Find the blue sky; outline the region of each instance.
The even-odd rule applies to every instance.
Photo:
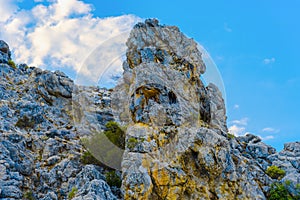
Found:
[[[86,0],[72,9],[86,8],[77,13],[73,11],[63,18],[66,22],[66,18],[76,18],[89,15],[89,19],[102,20],[98,28],[93,24],[87,27],[81,23],[81,27],[100,32],[102,23],[111,28],[108,33],[113,32],[113,28],[123,31],[141,18],[158,18],[162,24],[175,25],[180,27],[181,31],[198,42],[205,47],[218,67],[223,78],[227,96],[228,126],[239,135],[248,132],[262,136],[267,144],[270,144],[280,150],[285,142],[300,141],[299,111],[300,87],[300,69],[299,65],[300,29],[300,1],[296,0],[281,1],[277,0],[228,1],[218,0],[207,1],[189,0],[181,1],[175,0],[171,1],[111,0]],[[29,11],[41,3],[28,0],[21,2],[10,0],[7,7],[19,15],[9,16],[0,22],[0,26],[7,26],[12,24],[12,19],[20,17],[21,10]],[[38,27],[37,16],[32,20],[28,22],[26,32],[33,32],[25,35],[34,38],[38,32],[32,30],[34,26]],[[63,67],[67,63],[72,64],[72,51],[70,49],[70,59],[60,64],[60,69],[73,76],[75,71],[70,67]],[[12,37],[5,34],[4,30],[14,30],[10,25],[9,29],[1,28],[0,37],[12,42],[12,46],[20,45]],[[16,51],[16,59],[30,61],[30,55],[21,57]],[[41,1],[46,6],[55,4],[56,0],[51,2]],[[29,40],[24,49],[34,46]],[[47,57],[48,53],[54,53],[48,49],[43,56]],[[34,61],[41,64],[47,59]],[[115,17],[123,23],[112,21]],[[132,20],[126,26],[123,21]],[[92,35],[96,37],[102,37],[102,35]],[[39,53],[41,50],[31,49]],[[15,36],[22,38],[20,33]],[[44,67],[54,69],[48,65]],[[107,16],[111,18],[104,21]],[[87,4],[91,6],[83,7]],[[54,58],[59,59],[59,55]]]

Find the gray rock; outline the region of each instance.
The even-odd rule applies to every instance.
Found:
[[[73,187],[77,189],[74,199],[122,199],[120,188],[110,187],[106,182],[103,168],[93,165],[84,165],[81,161],[81,154],[85,151],[79,136],[86,136],[104,129],[107,122],[115,120],[127,127],[126,138],[126,146],[122,163],[124,199],[265,199],[272,183],[279,181],[269,177],[266,173],[267,167],[275,165],[285,170],[286,174],[280,182],[285,184],[291,194],[296,196],[297,192],[296,186],[300,183],[300,142],[286,143],[284,150],[277,153],[275,149],[263,143],[259,137],[251,134],[230,139],[227,134],[226,111],[222,96],[216,85],[205,86],[199,77],[205,72],[206,68],[196,42],[186,37],[177,27],[160,25],[157,19],[150,19],[135,26],[127,42],[127,58],[123,65],[124,71],[123,78],[113,90],[96,87],[74,85],[73,81],[60,71],[51,72],[22,64],[14,68],[8,65],[11,55],[8,45],[0,39],[0,199],[22,199],[28,190],[37,199],[67,199]]]
[[[0,198],[2,199],[3,197],[3,199],[7,198],[20,199],[22,198],[22,191],[18,188],[20,187],[9,185],[11,186],[2,186],[1,189]]]
[[[1,199],[22,199],[23,194],[32,194],[37,199],[67,199],[68,193],[75,183],[85,184],[83,197],[88,194],[93,198],[110,199],[117,199],[105,182],[104,177],[97,169],[85,168],[80,161],[80,157],[84,148],[82,145],[78,136],[81,132],[74,122],[74,118],[72,110],[72,101],[78,104],[75,98],[71,99],[73,93],[74,83],[63,73],[58,71],[52,72],[33,67],[29,67],[24,64],[18,65],[16,69],[6,64],[10,57],[10,52],[5,54],[6,50],[2,49],[0,53],[0,146],[0,187],[1,191],[0,196]],[[88,124],[95,124],[98,130],[102,130],[105,124],[109,121],[114,120],[111,113],[110,104],[110,91],[94,87],[85,87],[83,96],[89,100],[87,116],[91,116],[91,118],[85,118]],[[10,49],[1,42],[2,47]],[[89,185],[90,181],[95,184]]]
[[[276,152],[275,148],[272,147],[265,144],[261,142],[257,142],[259,143],[252,143],[248,144],[246,148],[246,152],[250,154],[253,158],[267,158],[270,154],[274,154]]]
[[[289,151],[294,153],[296,154],[300,152],[300,142],[290,142],[292,143],[288,143],[284,144],[284,149],[285,151]]]
[[[245,143],[256,143],[261,142],[261,138],[259,138],[259,137],[252,134],[248,134],[250,133],[246,134],[245,136],[241,136],[237,137],[237,140],[242,143],[244,142]]]
[[[77,188],[78,190],[74,199],[95,199],[108,200],[117,199],[113,193],[112,193],[110,188],[105,181],[104,182],[105,178],[93,165],[87,165],[76,175],[75,179],[70,180],[69,183],[69,191],[71,191],[73,187]]]
[[[8,62],[11,58],[11,54],[8,44],[2,40],[0,40],[0,63],[8,63]]]
[[[50,73],[47,71],[43,71],[45,72],[34,72],[38,75],[35,81],[39,84],[40,87],[38,89],[40,93],[44,96],[44,98],[52,100],[54,98],[60,96],[68,98],[72,97],[72,93],[74,85],[73,81],[64,74],[64,73],[57,71],[54,73]],[[53,97],[49,97],[49,95],[55,96]]]
[[[57,200],[58,198],[56,194],[52,191],[50,192],[48,192],[45,196],[45,197],[41,199],[43,200]]]
[[[210,83],[207,87],[208,93],[209,99],[210,97],[210,104],[211,120],[210,124],[214,127],[216,127],[221,130],[227,134],[228,131],[227,126],[227,121],[225,103],[221,93],[218,88],[214,84]]]

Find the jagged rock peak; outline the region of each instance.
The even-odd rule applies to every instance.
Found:
[[[143,23],[139,23],[135,25],[126,44],[127,44],[129,51],[127,51],[127,61],[128,65],[125,65],[124,69],[133,68],[143,62],[150,62],[161,63],[169,66],[179,71],[189,74],[190,76],[203,74],[205,71],[205,65],[201,57],[201,53],[196,46],[198,45],[193,39],[187,38],[184,34],[180,32],[179,28],[175,26],[160,25],[158,19],[148,19]]]
[[[198,117],[205,123],[213,125],[221,128],[223,132],[227,132],[224,100],[218,88],[211,84],[206,88],[200,78],[201,74],[205,72],[206,67],[202,59],[202,55],[198,48],[198,44],[194,40],[187,37],[175,26],[160,25],[157,19],[148,19],[143,23],[138,23],[131,32],[126,44],[128,48],[126,53],[127,59],[123,64],[124,72],[124,83],[127,85],[125,90],[119,90],[123,93],[131,94],[130,112],[126,115],[122,114],[124,120],[131,117],[134,122],[141,122],[149,124],[156,119],[150,120],[152,113],[159,108],[149,104],[148,100],[152,98],[159,106],[163,106],[167,111],[166,115],[160,115],[160,117],[165,116],[166,125],[179,125],[188,122],[192,123],[198,121]],[[118,97],[118,107],[126,107],[126,102],[121,106],[120,102]],[[151,110],[151,113],[147,112]]]
[[[157,19],[153,18],[151,19],[147,19],[146,18],[145,23],[140,22],[135,25],[134,28],[134,29],[148,26],[151,27],[156,27],[161,26],[161,27],[163,26],[159,25],[159,21]]]
[[[9,48],[9,45],[5,42],[2,40],[0,40],[0,63],[8,63],[8,62],[11,58],[11,52]]]

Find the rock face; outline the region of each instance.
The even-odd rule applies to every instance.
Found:
[[[212,84],[205,86],[200,78],[206,69],[196,43],[182,34],[177,27],[159,25],[158,21],[152,19],[136,25],[132,31],[127,42],[127,59],[123,65],[124,71],[123,78],[113,91],[97,87],[78,86],[63,73],[58,71],[52,72],[21,64],[17,66],[10,65],[11,54],[8,45],[0,39],[0,199],[40,199],[44,200],[61,199],[74,199],[78,200],[93,199],[105,200],[120,199],[266,199],[272,183],[279,182],[286,184],[290,194],[296,199],[300,182],[300,142],[285,144],[284,150],[278,153],[270,146],[263,143],[259,137],[250,134],[240,137],[232,137],[228,132],[226,122],[226,111],[222,95],[218,88]],[[104,130],[106,123],[115,120],[127,126],[126,135],[126,146],[122,162],[122,189],[108,185],[109,181],[104,175],[111,170],[93,163],[87,164],[81,159],[86,150],[80,137]],[[268,167],[276,165],[287,173],[280,180],[270,177],[267,172]]]
[[[275,149],[264,144],[256,137],[248,136],[237,138],[230,138],[228,134],[224,101],[220,92],[215,85],[210,84],[206,87],[202,82],[200,78],[206,69],[196,43],[182,34],[177,27],[160,25],[156,19],[150,19],[142,23],[137,24],[132,31],[127,42],[127,60],[123,63],[124,72],[123,81],[116,88],[117,92],[128,95],[118,96],[118,106],[123,108],[118,112],[120,120],[129,124],[126,135],[126,149],[123,156],[122,166],[123,178],[122,187],[125,199],[265,199],[270,185],[274,181],[266,173],[267,167],[273,164],[280,166],[286,166],[287,173],[299,175],[298,163],[299,157],[294,154],[288,158],[280,157],[280,153],[276,154]],[[294,143],[285,148],[294,151],[298,148]],[[291,178],[295,186],[300,181]]]
[[[104,116],[110,113],[106,110],[110,109],[108,101],[110,92],[96,87],[81,87],[74,85],[73,81],[60,71],[52,72],[29,66],[22,64],[14,68],[6,64],[10,58],[10,53],[8,45],[0,40],[0,199],[41,199],[45,200],[60,199],[67,199],[73,188],[77,188],[73,199],[117,199],[111,188],[105,181],[105,169],[95,165],[86,165],[81,162],[81,156],[85,150],[78,136],[84,134],[74,125],[72,106],[77,101],[72,91],[85,91],[80,94],[89,101],[91,107],[98,107],[83,115],[88,115],[100,113]],[[98,124],[100,130],[106,124],[103,120],[92,118],[90,123]],[[102,97],[106,94],[106,100]]]
[[[11,58],[11,54],[8,44],[6,43],[2,40],[0,40],[0,63],[8,63],[8,62]]]

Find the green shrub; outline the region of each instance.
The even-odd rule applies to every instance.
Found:
[[[83,153],[81,157],[81,162],[86,165],[91,164],[101,166],[103,165],[100,161],[93,156],[90,151],[87,151]]]
[[[296,198],[299,199],[300,199],[300,184],[296,184],[295,189],[296,187],[297,193],[297,194]]]
[[[109,171],[111,172],[107,172],[105,173],[106,181],[109,184],[107,185],[114,186],[115,186],[119,188],[121,187],[122,181],[119,175],[114,171]]]
[[[291,195],[289,193],[285,185],[281,183],[276,183],[271,185],[271,188],[268,195],[268,200],[291,200],[293,199]]]
[[[73,199],[78,191],[79,190],[75,187],[73,187],[71,191],[70,191],[68,195],[68,199]]]
[[[111,121],[106,124],[106,131],[105,129],[104,133],[112,143],[118,146],[119,148],[124,149],[125,149],[125,131],[123,131],[121,127],[118,124],[118,123]]]
[[[291,185],[291,181],[290,180],[286,180],[285,183],[286,186],[290,186]]]
[[[16,126],[23,129],[30,129],[34,128],[35,123],[34,120],[33,120],[29,118],[25,115],[24,114],[23,118],[19,118],[15,125]]]
[[[228,133],[227,136],[230,140],[231,139],[235,138],[235,135],[234,135],[230,133]]]
[[[110,169],[112,168],[108,166],[121,167],[121,163],[123,150],[121,149],[125,149],[125,133],[119,125],[115,122],[108,122],[106,125],[106,130],[102,132],[97,132],[87,137],[81,139],[82,144],[88,148],[90,153],[86,155],[84,153],[81,161],[85,164],[95,164]],[[93,154],[93,158],[91,157],[91,153]],[[105,165],[109,163],[109,166]],[[111,142],[107,141],[110,140]]]
[[[15,69],[17,68],[17,67],[13,60],[8,60],[8,65]]]
[[[28,191],[22,196],[27,200],[34,200],[35,199],[32,191]]]
[[[285,171],[276,166],[271,166],[267,168],[266,173],[269,176],[273,179],[279,179],[279,180],[283,178],[285,175]]]
[[[138,140],[137,139],[132,137],[133,138],[129,138],[127,143],[127,147],[130,149],[132,149],[138,144]]]

